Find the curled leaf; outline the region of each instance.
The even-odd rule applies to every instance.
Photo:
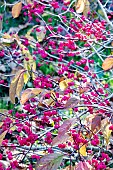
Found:
[[[113,56],[109,56],[111,57],[106,58],[103,63],[102,66],[103,70],[107,71],[108,70],[112,68],[113,66]]]
[[[15,4],[12,8],[12,14],[13,18],[17,18],[20,14],[22,7],[22,2],[19,2]]]

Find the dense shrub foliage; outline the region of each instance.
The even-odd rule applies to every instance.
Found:
[[[0,170],[21,170],[84,170],[109,170],[113,168],[113,115],[113,79],[112,75],[113,59],[113,44],[112,1],[96,0],[30,0],[18,1],[10,0],[4,1],[0,3]]]

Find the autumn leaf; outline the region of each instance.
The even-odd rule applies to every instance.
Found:
[[[72,118],[65,120],[58,130],[58,134],[60,135],[64,135],[70,128],[70,127],[76,123],[76,118]]]
[[[91,114],[87,116],[84,122],[85,125],[88,126],[91,131],[96,133],[96,132],[100,130],[101,126],[101,116],[99,115],[93,114]],[[91,134],[90,135],[91,137]]]
[[[29,81],[30,76],[27,70],[23,75],[25,85],[26,83],[27,85],[28,79]]]
[[[60,165],[62,161],[63,157],[63,154],[57,153],[53,153],[46,155],[42,157],[38,163],[37,168],[36,166],[36,170],[57,170],[57,169]]]
[[[28,49],[26,49],[26,48],[23,44],[19,44],[19,45],[22,50],[22,54],[24,55],[24,67],[26,70],[26,72],[24,76],[24,84],[25,82],[26,84],[29,79],[31,73],[33,79],[33,81],[36,77],[34,73],[36,70],[36,62],[35,61],[31,55]]]
[[[59,85],[61,90],[63,91],[68,87],[68,83],[73,81],[71,79],[67,79],[62,81],[59,83]]]
[[[18,95],[16,96],[20,97],[20,93],[23,87],[24,83],[20,81],[23,81],[23,74],[25,70],[23,69],[21,70],[19,70],[16,74],[12,81],[11,82],[9,90],[9,96],[12,103],[15,103],[15,96]]]
[[[38,29],[40,31],[36,31],[36,35],[38,42],[42,42],[45,37],[46,33],[46,28],[43,26],[39,26]]]
[[[109,142],[109,141],[111,134],[111,132],[113,131],[109,130],[109,128],[111,125],[108,119],[109,118],[106,118],[102,120],[101,123],[101,130],[103,134],[104,138],[106,142],[107,145]]]
[[[90,10],[90,4],[88,0],[85,0],[85,6],[83,11],[83,15],[87,17],[88,13]]]
[[[65,168],[62,170],[75,170],[75,166],[72,166],[70,165]]]
[[[85,143],[84,145],[81,146],[79,150],[79,153],[83,156],[87,156],[86,147]]]
[[[64,107],[67,108],[72,108],[76,106],[77,106],[77,105],[79,102],[80,101],[76,98],[73,97],[69,99],[66,103]]]
[[[3,139],[4,139],[7,132],[7,130],[3,132],[0,136],[0,146],[1,146]]]
[[[102,68],[106,71],[112,68],[113,66],[113,56],[108,56],[110,57],[107,57],[104,61],[102,65]]]
[[[24,90],[21,96],[21,101],[20,99],[21,103],[22,104],[23,104],[31,98],[32,98],[39,94],[43,91],[43,89],[37,88],[29,88],[25,90]]]
[[[20,14],[22,7],[22,2],[19,2],[15,4],[12,8],[12,14],[13,18],[17,18]]]
[[[80,161],[77,165],[75,169],[76,170],[93,170],[92,166],[87,162],[86,161],[82,162],[84,161]]]
[[[65,143],[69,138],[70,137],[67,133],[63,135],[58,134],[53,140],[52,142],[52,146],[53,146],[57,145],[61,143]]]
[[[76,12],[78,13],[82,13],[84,11],[85,5],[85,0],[78,0],[76,6]]]
[[[21,92],[24,85],[24,79],[23,74],[20,74],[20,76],[17,84],[16,93],[19,98],[20,98],[20,92]]]
[[[96,115],[92,120],[91,126],[91,130],[94,132],[96,129],[96,133],[99,129],[100,131],[101,125],[101,116]]]

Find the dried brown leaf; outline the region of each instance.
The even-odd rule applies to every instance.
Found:
[[[17,18],[20,14],[22,7],[22,2],[19,2],[15,4],[12,8],[12,14],[13,18]]]

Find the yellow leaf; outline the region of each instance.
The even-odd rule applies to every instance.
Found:
[[[20,46],[22,50],[22,54],[23,54],[25,58],[24,59],[24,67],[27,71],[27,72],[24,76],[24,82],[28,83],[27,82],[28,80],[26,79],[29,79],[31,73],[33,80],[34,78],[35,80],[35,74],[34,73],[36,70],[36,62],[35,61],[31,55],[28,49],[27,51],[26,48],[23,44],[18,45]],[[26,58],[28,58],[28,61],[26,61]],[[32,75],[31,72],[31,70],[32,71]]]
[[[0,136],[0,146],[1,146],[3,139],[4,139],[7,132],[7,130],[3,132]]]
[[[87,17],[88,13],[90,10],[90,4],[88,0],[85,1],[85,6],[83,11],[83,15]]]
[[[12,103],[15,103],[15,97],[17,90],[18,82],[21,74],[24,74],[21,72],[24,72],[24,69],[20,70],[16,73],[16,74],[12,81],[11,82],[9,90],[9,96]],[[23,89],[21,88],[23,87],[20,88],[19,86],[18,94],[21,92],[19,90]],[[20,83],[19,81],[19,85],[20,87]],[[22,85],[22,84],[21,83],[21,85]]]
[[[36,34],[38,42],[42,42],[45,37],[46,33],[46,28],[44,26],[40,26],[38,27],[39,31],[36,32]]]
[[[113,56],[109,56],[111,57],[106,58],[103,63],[102,66],[102,68],[106,71],[112,68],[113,66]]]
[[[79,152],[82,156],[87,156],[86,147],[85,143],[84,145],[80,147]]]
[[[32,98],[39,94],[43,91],[43,89],[35,88],[29,88],[24,91],[23,92],[21,96],[21,104],[23,104],[31,98]]]
[[[20,75],[17,85],[16,91],[16,95],[20,98],[20,92],[21,92],[24,85],[24,79],[23,74],[20,74]]]
[[[0,40],[2,44],[3,43],[6,44],[10,44],[10,43],[14,42],[14,38],[10,35],[7,33],[5,33]]]
[[[109,141],[111,134],[111,132],[113,131],[109,130],[110,125],[111,125],[108,119],[106,118],[102,120],[101,123],[101,130],[103,134],[104,138],[106,142],[107,145],[109,142]]]
[[[27,4],[33,4],[33,1],[31,0],[26,0]]]
[[[47,105],[48,106],[54,106],[55,105],[55,101],[51,98],[43,100],[43,103]]]
[[[67,79],[62,81],[59,83],[59,85],[61,90],[63,91],[68,87],[68,83],[73,81],[71,79]]]
[[[61,170],[75,170],[75,166],[70,165],[68,166]]]
[[[76,12],[78,13],[82,13],[84,11],[85,5],[85,0],[78,0],[76,6]]]
[[[29,71],[26,71],[23,76],[24,78],[24,82],[26,85],[28,81],[30,77],[30,76],[28,72]]]
[[[19,2],[15,4],[12,8],[12,14],[13,18],[17,18],[20,14],[22,7],[22,2]]]

